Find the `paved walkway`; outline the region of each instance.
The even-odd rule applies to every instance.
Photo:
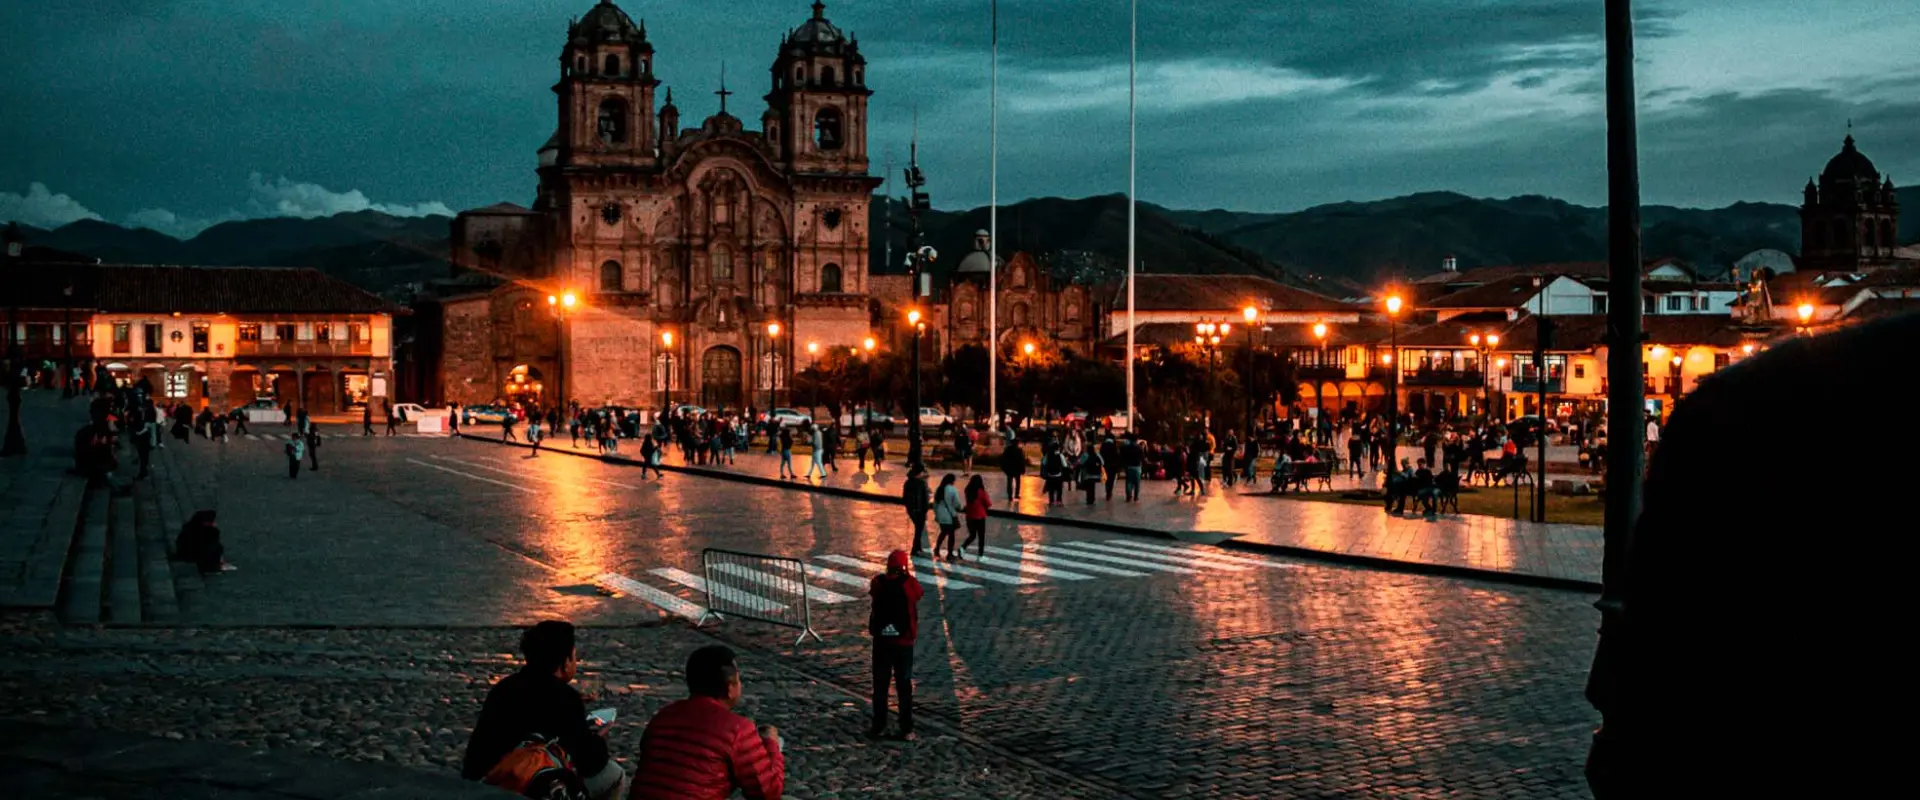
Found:
[[[5,775],[9,796],[54,800],[109,797],[238,798],[329,800],[336,798],[401,797],[422,800],[479,800],[509,797],[507,793],[447,776],[389,766],[348,762],[283,751],[258,750],[204,741],[182,741],[94,729],[64,727],[0,719],[0,775]]]
[[[1231,545],[1432,572],[1474,575],[1598,591],[1603,536],[1599,526],[1556,523],[1543,524],[1479,515],[1448,515],[1435,520],[1388,515],[1378,506],[1290,499],[1267,494],[1224,491],[1216,482],[1209,496],[1196,499],[1172,497],[1172,481],[1145,482],[1140,503],[1100,500],[1089,507],[1082,495],[1068,494],[1069,502],[1048,507],[1037,476],[1024,479],[1021,500],[1007,507],[1004,478],[997,470],[982,473],[1001,514],[1016,518],[1087,525],[1106,529],[1165,536],[1177,531],[1220,531],[1241,534]],[[857,470],[858,461],[841,459],[839,473],[792,485],[891,500],[898,498],[905,475],[903,462],[891,460],[881,469]],[[735,466],[711,468],[685,467],[674,450],[664,463],[675,471],[778,481],[778,458],[759,452],[737,456]],[[565,440],[549,440],[542,448],[598,456],[590,445],[574,448]],[[623,442],[622,457],[638,457],[630,442]],[[794,461],[804,474],[808,462],[797,456]],[[936,484],[945,471],[935,470],[930,483]],[[1335,489],[1354,488],[1344,477]]]

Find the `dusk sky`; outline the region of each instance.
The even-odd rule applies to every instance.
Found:
[[[49,227],[89,216],[185,236],[224,219],[378,208],[401,214],[438,213],[533,197],[535,151],[555,128],[554,80],[568,20],[598,0],[57,0],[0,4],[0,148],[0,217]],[[1278,211],[1442,189],[1489,197],[1541,193],[1596,206],[1605,196],[1601,0],[1339,0],[1335,2],[1184,0],[1140,3],[1140,199],[1172,207]],[[1742,200],[1797,203],[1799,188],[1838,148],[1849,118],[1862,149],[1901,186],[1920,179],[1920,25],[1911,5],[1880,0],[1640,0],[1642,151],[1646,203],[1715,207]],[[1127,0],[1004,0],[1001,4],[1001,197],[1082,196],[1126,190]],[[968,207],[988,201],[988,0],[845,0],[828,3],[828,18],[858,37],[870,67],[873,168],[904,159],[917,107],[923,160],[936,207]],[[810,15],[807,0],[629,0],[620,5],[649,29],[658,75],[673,91],[689,128],[714,111],[723,60],[736,115],[756,126],[779,37]]]

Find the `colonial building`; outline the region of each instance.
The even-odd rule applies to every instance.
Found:
[[[90,376],[101,366],[114,380],[131,383],[146,379],[160,398],[223,409],[262,400],[302,407],[318,414],[336,413],[392,394],[392,317],[399,309],[376,296],[312,269],[45,264],[21,267],[8,281],[16,304],[10,334],[22,345],[29,364],[57,376],[77,367]]]
[[[796,341],[859,342],[869,331],[867,206],[878,179],[869,175],[866,64],[857,42],[827,20],[824,3],[813,2],[811,16],[785,35],[773,57],[757,131],[732,114],[724,76],[719,86],[720,110],[697,127],[682,128],[670,88],[658,105],[657,60],[645,29],[609,0],[603,0],[570,26],[557,63],[557,131],[538,154],[538,187],[532,207],[503,205],[462,213],[452,225],[452,255],[456,269],[482,271],[501,281],[496,287],[439,300],[438,373],[427,382],[433,398],[473,404],[520,393],[540,400],[655,406],[668,399],[729,408],[785,403]]]
[[[1871,160],[1857,150],[1854,138],[1848,134],[1839,153],[1830,159],[1816,182],[1810,178],[1803,191],[1801,256],[1797,271],[1818,272],[1856,272],[1893,265],[1896,257],[1899,209],[1891,177],[1883,179]]]
[[[1071,350],[1085,357],[1092,354],[1100,318],[1093,300],[1093,287],[1060,280],[1027,252],[1017,252],[997,265],[989,252],[990,239],[986,230],[975,233],[973,248],[957,265],[947,295],[945,313],[949,339],[956,346],[986,346],[990,333],[997,333],[999,345],[1003,352],[1029,341],[1058,350]],[[989,302],[989,273],[997,271],[991,284],[998,296]],[[997,320],[990,330],[989,320]]]

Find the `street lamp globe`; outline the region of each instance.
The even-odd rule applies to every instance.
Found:
[[[1470,344],[1475,347],[1479,346],[1481,342],[1481,334],[1475,333],[1469,336]]]
[[[1399,295],[1395,294],[1387,297],[1385,301],[1385,308],[1390,315],[1397,315],[1401,310],[1403,306],[1403,300]]]
[[[1488,347],[1498,347],[1501,338],[1496,334],[1489,334],[1486,339]]]
[[[909,324],[917,326],[921,318],[921,312],[917,309],[913,309],[908,312],[907,317]]]
[[[779,335],[781,328],[780,324],[776,322],[770,322],[767,326],[767,332],[770,337],[776,337]]]
[[[1218,333],[1223,336],[1230,335],[1231,326],[1227,323],[1222,323],[1218,325]]]
[[[1316,339],[1323,340],[1327,337],[1329,330],[1328,326],[1323,321],[1313,326],[1312,331]]]
[[[1035,344],[1031,342],[1027,342],[1023,344],[1023,351],[1025,355],[1032,356],[1036,349]]]
[[[1815,310],[1813,305],[1809,303],[1800,303],[1796,310],[1799,318],[1803,325],[1809,323],[1813,315]]]
[[[1250,324],[1256,321],[1258,317],[1258,311],[1253,305],[1248,305],[1243,310],[1243,316],[1246,322]]]
[[[573,308],[577,303],[577,298],[575,294],[571,292],[567,292],[561,296],[561,305],[569,309]]]
[[[662,334],[662,339],[663,345],[669,348],[673,347],[673,333],[670,331],[664,331]]]
[[[862,346],[865,351],[870,352],[874,350],[876,346],[876,340],[871,337],[866,337],[863,341]]]
[[[558,300],[557,296],[551,294],[547,297],[547,301],[550,306],[554,306],[558,304]]]
[[[810,355],[818,354],[819,349],[819,344],[816,342],[809,342],[807,345],[807,350]]]

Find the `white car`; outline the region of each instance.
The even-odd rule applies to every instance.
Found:
[[[839,421],[840,425],[845,428],[863,428],[869,425],[879,426],[883,429],[891,429],[895,423],[892,417],[884,413],[865,408],[861,408],[842,415]]]
[[[392,407],[394,413],[402,419],[409,421],[415,421],[427,417],[444,417],[449,416],[449,411],[445,408],[429,408],[413,403],[394,403]]]
[[[812,420],[811,415],[791,408],[774,408],[769,413],[769,418],[775,421],[782,427],[797,427]]]
[[[919,410],[919,422],[922,429],[943,429],[953,425],[954,421],[952,417],[936,408],[922,406]]]

